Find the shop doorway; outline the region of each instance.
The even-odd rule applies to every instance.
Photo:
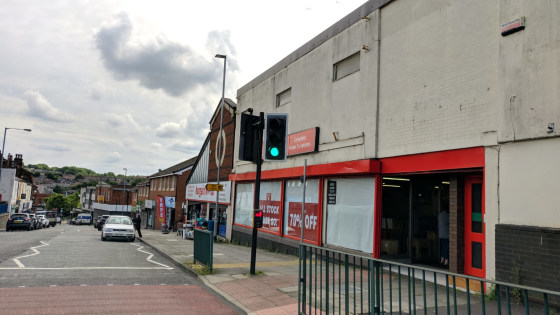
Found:
[[[484,207],[484,197],[482,176],[469,176],[465,178],[465,269],[464,267],[465,274],[485,278],[485,231],[484,216],[485,212]]]
[[[400,260],[409,263],[416,263],[435,266],[439,266],[441,259],[440,236],[445,237],[438,224],[438,217],[441,212],[449,210],[449,174],[430,174],[426,175],[399,176],[383,177],[382,192],[382,227],[381,254],[383,258]],[[441,226],[447,231],[449,226]]]

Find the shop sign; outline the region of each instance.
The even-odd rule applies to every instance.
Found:
[[[314,203],[305,203],[304,230],[304,240],[317,241],[317,233],[319,225],[318,216],[318,204]],[[288,232],[288,236],[289,235],[293,237],[300,238],[301,236],[301,218],[302,202],[289,202]]]
[[[262,228],[271,232],[279,233],[280,229],[281,216],[280,209],[281,205],[281,201],[270,200],[269,199],[265,200],[259,200],[259,210],[263,210],[263,224]]]
[[[198,184],[191,184],[187,185],[186,192],[186,200],[205,202],[216,202],[216,195],[217,191],[211,191],[206,188],[207,184],[205,183]],[[223,185],[223,191],[219,193],[219,203],[225,203],[229,204],[231,197],[231,182],[227,181],[222,183],[219,185]]]
[[[219,184],[208,184],[205,186],[206,190],[211,191],[223,191],[223,185]]]
[[[329,180],[328,182],[327,193],[327,204],[330,204],[335,205],[336,203],[336,181]]]
[[[318,152],[319,127],[315,127],[310,129],[295,133],[288,136],[288,145],[287,152],[288,156],[293,155],[311,152]]]
[[[165,220],[165,202],[163,196],[159,195],[161,196],[156,197],[158,198],[158,218],[161,223],[163,223]]]
[[[154,201],[152,200],[145,200],[145,208],[152,209],[153,209],[154,203]]]
[[[165,206],[171,208],[175,208],[175,197],[166,196],[165,199]]]

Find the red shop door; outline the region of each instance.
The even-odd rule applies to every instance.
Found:
[[[485,230],[484,215],[485,211],[484,206],[484,193],[482,176],[468,176],[465,180],[465,269],[464,267],[465,274],[485,278]]]

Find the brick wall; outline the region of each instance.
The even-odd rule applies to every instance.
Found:
[[[496,280],[506,282],[556,291],[560,291],[560,229],[556,229],[541,227],[499,224],[496,227]]]
[[[450,216],[449,221],[449,231],[450,235],[449,244],[449,271],[456,273],[464,273],[464,193],[464,180],[462,176],[457,177],[452,177],[450,180],[449,197]]]

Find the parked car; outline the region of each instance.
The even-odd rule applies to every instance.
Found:
[[[57,224],[61,224],[62,218],[59,216],[56,217],[56,222]]]
[[[72,225],[76,225],[77,223],[77,219],[75,218],[69,218],[68,221],[69,224]]]
[[[94,228],[97,228],[100,221],[102,217],[100,214],[94,221]]]
[[[41,228],[46,228],[50,227],[49,220],[44,216],[46,215],[37,215],[37,218],[38,220],[41,224]]]
[[[105,224],[106,220],[109,216],[110,215],[102,215],[101,219],[100,220],[97,225],[98,232],[99,231],[101,231],[104,224]]]
[[[91,222],[92,217],[91,214],[87,213],[82,213],[78,214],[76,222],[79,225],[86,224],[90,224]]]
[[[37,211],[36,214],[43,214],[49,221],[49,225],[53,227],[56,226],[57,220],[56,211]]]
[[[105,222],[102,228],[101,239],[103,241],[110,239],[121,239],[126,240],[132,242],[135,240],[135,235],[133,223],[130,217],[126,216],[110,216]]]
[[[6,224],[6,231],[11,231],[17,229],[22,229],[31,230],[33,224],[29,214],[27,213],[15,213],[17,214],[12,214],[12,215],[8,220]]]
[[[38,219],[37,219],[35,214],[31,213],[30,212],[29,216],[32,222],[32,230],[35,230],[39,228],[40,223]]]

